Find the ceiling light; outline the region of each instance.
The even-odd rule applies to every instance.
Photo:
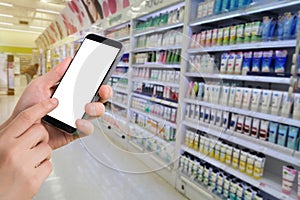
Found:
[[[36,9],[36,11],[48,13],[53,14],[61,14],[59,12],[50,10],[40,9]]]
[[[14,6],[12,4],[0,2],[0,5],[10,7]]]
[[[12,26],[14,24],[12,23],[0,22],[0,25],[8,25]]]
[[[0,28],[0,30],[9,31],[21,32],[32,33],[37,34],[41,34],[41,32],[31,31],[24,30],[18,29],[14,29],[4,28]]]
[[[28,26],[31,28],[44,30],[45,28],[46,27],[33,26]]]
[[[8,17],[12,18],[13,16],[14,15],[2,14],[0,12],[0,17]]]

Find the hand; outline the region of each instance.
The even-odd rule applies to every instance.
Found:
[[[44,100],[49,99],[54,91],[54,88],[61,79],[66,70],[69,65],[71,58],[66,58],[65,60],[53,69],[46,74],[32,81],[27,87],[20,98],[16,106],[10,119],[12,119],[19,113],[25,109],[31,106]],[[97,117],[103,115],[105,109],[102,103],[108,100],[112,95],[112,91],[111,86],[103,85],[98,92],[101,98],[101,102],[88,103],[85,108],[85,112],[92,117]],[[76,138],[71,135],[65,133],[49,125],[45,125],[49,133],[49,145],[54,149],[58,148],[67,144],[76,139]],[[77,130],[84,134],[80,135],[90,135],[93,131],[93,125],[89,120],[80,119],[76,121]]]
[[[48,145],[49,136],[47,131],[43,125],[37,122],[45,115],[56,107],[59,102],[55,99],[49,99],[32,106],[19,113],[14,120],[13,120],[4,128],[0,132],[0,199],[10,200],[11,199],[32,199],[46,178],[48,177],[52,170],[52,165],[49,160],[51,157],[52,148]]]

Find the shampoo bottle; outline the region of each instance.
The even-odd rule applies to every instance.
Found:
[[[287,147],[291,149],[297,150],[297,140],[299,136],[299,128],[297,127],[289,126],[289,130],[287,142]]]

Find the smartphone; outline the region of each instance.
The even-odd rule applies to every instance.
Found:
[[[52,111],[43,117],[43,121],[56,127],[72,135],[77,130],[75,123],[76,119],[81,119],[85,117],[85,106],[87,103],[99,100],[98,91],[101,85],[107,83],[112,72],[113,72],[123,53],[123,45],[119,42],[94,34],[88,34],[83,41],[62,78],[52,95],[53,98],[57,98],[59,102],[58,106]]]

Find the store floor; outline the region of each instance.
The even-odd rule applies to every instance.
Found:
[[[129,153],[120,155],[115,149],[107,148],[107,141],[101,133],[101,129],[96,127],[93,135],[81,140],[75,142],[53,152],[52,162],[55,168],[52,173],[42,186],[40,190],[34,199],[41,200],[79,200],[83,199],[94,200],[94,199],[101,200],[109,199],[110,200],[129,200],[166,199],[179,200],[185,198],[163,179],[152,171],[142,173],[147,167],[142,164],[135,156]],[[25,80],[24,76],[16,76],[16,95],[12,96],[0,95],[0,121],[2,122],[9,114],[13,108],[19,96],[24,88]],[[125,169],[135,169],[139,171],[129,171]],[[98,154],[101,161],[97,158]],[[119,162],[121,158],[123,162]]]

